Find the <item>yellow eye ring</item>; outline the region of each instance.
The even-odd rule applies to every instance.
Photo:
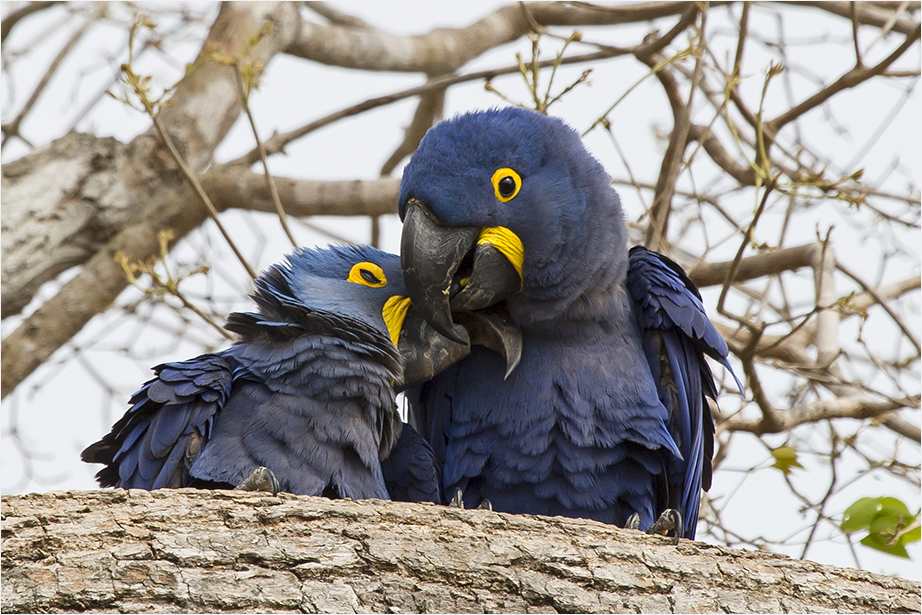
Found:
[[[521,178],[517,172],[510,168],[499,168],[493,175],[491,180],[496,198],[501,202],[505,203],[514,198],[518,193],[522,184]]]
[[[381,288],[387,285],[387,279],[381,267],[375,263],[367,262],[361,262],[356,264],[352,267],[348,276],[347,281],[375,288]]]

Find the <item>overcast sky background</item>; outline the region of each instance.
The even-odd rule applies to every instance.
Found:
[[[225,342],[201,323],[185,323],[169,310],[140,303],[134,316],[114,310],[97,318],[3,402],[0,486],[4,493],[94,488],[93,475],[98,468],[79,463],[79,451],[103,435],[126,408],[125,399],[150,376],[149,367],[163,361],[186,359]],[[895,192],[922,184],[921,93],[904,80],[897,84],[871,85],[833,102],[834,116],[814,111],[800,125],[810,125],[808,140],[816,150],[836,151],[841,173],[865,167],[867,178],[887,177]],[[281,55],[273,59],[251,104],[262,135],[287,130],[373,96],[394,92],[421,83],[421,75],[344,70]],[[417,102],[409,100],[378,109],[324,129],[288,147],[287,154],[270,160],[276,175],[314,179],[372,179],[400,141]],[[710,497],[732,499],[724,514],[739,526],[760,528],[749,533],[779,538],[797,533],[802,539],[813,515],[803,515],[777,470],[749,471],[770,464],[768,452],[754,437],[747,446],[737,445],[717,476]],[[80,45],[22,128],[34,144],[44,144],[64,133],[80,109],[112,80],[127,33],[114,25],[99,25]],[[821,203],[792,228],[789,246],[810,242],[832,227],[837,259],[874,281],[896,281],[919,271],[919,262],[897,265],[882,262],[885,243],[896,240],[919,246],[918,228],[895,238],[845,223],[834,204]],[[655,178],[665,143],[653,135],[671,128],[671,115],[655,80],[647,80],[623,100],[613,115],[613,131],[635,175]],[[422,34],[436,27],[463,27],[495,10],[502,3],[475,1],[462,3],[398,2],[352,2],[342,7],[390,33]],[[0,93],[4,121],[12,117],[72,30],[63,6],[21,24],[6,41],[14,49],[41,35],[44,42],[4,76]],[[189,280],[190,293],[217,297],[215,305],[247,310],[248,279],[209,224],[185,238],[173,253],[176,262],[190,267],[206,261],[216,272],[209,280]],[[582,132],[645,73],[633,59],[606,60],[606,67],[551,110]],[[854,56],[842,57],[842,21],[805,9],[802,19],[784,20],[785,35],[801,49],[808,45],[817,75],[836,76],[851,66]],[[236,242],[259,269],[280,260],[291,248],[272,216],[230,211],[222,216]],[[127,141],[150,126],[145,116],[107,98],[78,124],[79,130]],[[201,36],[170,49],[170,57],[151,50],[138,61],[139,72],[152,75],[162,85],[172,84],[199,50]],[[921,494],[906,492],[906,484],[880,472],[858,482],[834,500],[840,511],[860,496],[894,495],[918,512]],[[910,547],[911,563],[856,546],[862,567],[919,580],[919,542]],[[505,104],[476,81],[449,90],[445,115]],[[337,237],[365,243],[370,239],[368,219],[329,217],[311,220]],[[584,141],[616,179],[629,175],[606,132],[594,130]],[[616,45],[634,45],[650,28],[642,25],[583,29],[586,38]],[[465,72],[511,65],[516,50],[528,57],[530,45],[524,40],[490,51],[463,68]],[[215,154],[218,161],[230,160],[253,147],[251,135],[243,117]],[[837,538],[814,545],[807,557],[828,563],[854,566],[849,547]],[[734,45],[736,30],[725,11],[713,10],[708,23],[726,23],[712,36],[711,45]],[[634,190],[619,187],[627,220],[637,221],[648,204]],[[396,253],[399,248],[400,223],[395,215],[383,218],[383,248]],[[825,481],[828,471],[816,458],[804,457],[805,469],[794,471],[799,485],[809,485],[812,472]],[[494,85],[516,101],[528,100],[519,76],[496,79]],[[328,244],[332,238],[296,222],[295,234],[302,245]],[[898,113],[894,127],[883,132],[867,152],[864,145],[880,124],[868,119]],[[747,49],[749,66],[767,67],[770,57],[755,43]],[[770,11],[755,7],[753,16],[763,28],[780,27]],[[791,87],[802,97],[817,85],[794,74]],[[585,66],[562,68],[555,83],[573,82]],[[23,155],[28,149],[14,142],[3,153],[4,163]],[[714,253],[714,260],[731,258],[737,244],[730,240]],[[899,452],[908,463],[919,464],[919,447],[906,446]],[[761,89],[762,74],[744,75],[743,89]],[[767,101],[769,109],[790,104],[779,88]],[[705,306],[714,314],[718,289],[705,289]],[[141,293],[128,288],[118,302],[123,305],[137,301]],[[895,441],[885,435],[872,445],[886,451]],[[731,394],[721,399],[722,407],[731,409],[741,401]],[[551,58],[558,44],[545,39],[541,46]],[[781,211],[767,213],[766,225],[780,223]],[[866,331],[879,327],[886,337],[886,325],[871,318]],[[15,329],[15,318],[3,323],[3,336]],[[729,201],[727,207],[751,208],[753,203]],[[213,5],[193,4],[193,9],[214,13]],[[805,275],[804,286],[812,300],[812,279]],[[784,551],[798,557],[802,548],[795,545]],[[161,28],[169,28],[169,19],[155,17]],[[166,327],[184,332],[179,337],[164,333]],[[861,468],[862,461],[856,457],[846,467]],[[843,325],[843,337],[858,332]],[[917,337],[920,322],[910,323]],[[130,359],[122,350],[131,344]]]

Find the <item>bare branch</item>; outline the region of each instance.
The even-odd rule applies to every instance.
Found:
[[[249,104],[250,87],[245,83],[240,64],[237,62],[236,66],[241,97],[243,102],[243,107],[256,143],[267,186],[277,213],[280,224],[293,247],[297,248],[298,244],[289,226],[286,213],[280,198],[268,165],[267,155]]]
[[[738,415],[720,422],[719,429],[742,431],[758,435],[788,431],[799,425],[825,420],[842,418],[865,419],[880,417],[904,408],[920,408],[920,395],[915,395],[900,399],[874,400],[867,396],[856,395],[851,397],[844,397],[831,400],[823,400],[775,414],[774,422],[745,419]]]
[[[373,30],[375,29],[366,21],[356,16],[344,12],[324,1],[313,1],[308,3],[304,3],[309,9],[327,19],[330,23],[341,26]]]
[[[690,126],[691,107],[700,73],[700,55],[696,58],[695,72],[686,102],[682,100],[676,80],[662,57],[644,50],[638,50],[635,56],[650,67],[666,92],[673,112],[674,122],[666,152],[662,161],[651,212],[651,223],[648,229],[646,242],[654,250],[658,249],[665,240],[671,203],[687,145]],[[691,23],[699,14],[696,4],[690,4],[681,21]],[[703,10],[700,14],[702,22],[698,29],[698,40],[692,45],[702,45],[704,36],[707,12]]]
[[[413,153],[417,148],[422,138],[431,126],[442,118],[445,97],[444,90],[437,90],[420,96],[418,105],[411,122],[405,131],[404,139],[394,152],[384,164],[380,172],[382,176],[389,175],[405,157]]]
[[[867,294],[874,298],[877,304],[881,306],[887,313],[903,333],[904,337],[915,347],[917,357],[922,352],[922,348],[919,341],[913,335],[907,326],[897,314],[893,311],[885,300],[869,285],[859,276],[840,263],[836,263],[836,267],[861,286]]]
[[[907,36],[903,43],[899,46],[886,58],[876,65],[868,68],[862,67],[853,68],[838,79],[807,99],[773,119],[765,123],[766,132],[773,136],[784,126],[825,102],[841,91],[857,86],[875,76],[882,74],[914,44],[919,40],[922,28],[917,22],[914,28]]]
[[[303,22],[299,35],[286,52],[319,62],[352,68],[387,71],[420,72],[431,75],[452,73],[472,59],[497,46],[514,40],[533,29],[530,21],[517,6],[507,6],[465,28],[440,28],[423,35],[406,37],[375,30]],[[686,2],[644,3],[611,7],[600,7],[578,3],[552,2],[531,2],[527,4],[530,17],[541,26],[571,26],[604,25],[641,22],[661,17],[685,13],[689,8]],[[725,2],[711,2],[712,6]]]
[[[881,419],[881,423],[896,433],[916,442],[922,441],[922,429],[895,415],[889,415]]]
[[[17,115],[10,123],[2,125],[3,134],[1,147],[6,145],[10,138],[20,136],[20,128],[23,121],[31,110],[60,65],[91,26],[95,25],[97,19],[105,10],[105,4],[100,3],[85,19],[84,23],[76,30],[61,49],[48,68],[31,95]]]
[[[740,262],[734,277],[735,282],[740,282],[769,275],[779,274],[784,271],[795,270],[799,268],[812,266],[819,250],[817,244],[807,244],[798,247],[781,249],[743,258]],[[713,264],[700,263],[689,271],[689,276],[697,286],[704,287],[722,284],[726,278],[731,266],[731,262],[711,263]]]
[[[429,80],[425,84],[407,89],[391,94],[369,99],[321,118],[292,131],[275,135],[265,142],[266,151],[270,155],[284,151],[284,147],[289,143],[325,126],[347,117],[353,116],[378,107],[387,105],[404,99],[437,91],[442,91],[450,86],[465,82],[484,79],[488,80],[498,76],[518,72],[518,65],[501,69],[486,70],[464,75],[441,77]],[[608,50],[565,58],[559,62],[565,64],[589,62],[611,58],[632,53],[630,49],[612,48]],[[250,165],[258,160],[258,153],[255,149],[228,164],[239,164]],[[539,63],[543,67],[552,65],[558,60],[550,60]]]
[[[298,217],[306,217],[318,215],[363,216],[376,216],[396,213],[399,190],[399,178],[387,178],[363,181],[313,181],[274,177],[274,182],[289,214]],[[202,178],[202,183],[217,208],[222,211],[235,208],[272,213],[276,212],[275,205],[266,185],[265,177],[240,166],[232,165],[220,165],[208,171]]]
[[[4,16],[0,25],[0,42],[4,42],[12,29],[23,19],[35,13],[61,3],[61,0],[54,0],[52,1],[36,1],[28,3],[21,7],[10,12],[8,15]]]
[[[89,319],[108,308],[127,283],[121,268],[113,257],[118,252],[123,252],[129,260],[140,261],[158,252],[157,232],[169,228],[178,239],[200,225],[207,216],[202,208],[187,206],[195,197],[187,187],[178,185],[151,204],[146,217],[128,226],[109,241],[85,264],[82,271],[2,341],[2,395],[6,395],[59,347],[83,327]],[[281,198],[286,200],[293,215],[378,215],[395,212],[399,181],[390,179],[367,182],[310,182],[276,179]],[[262,175],[229,167],[217,167],[203,177],[202,183],[218,209],[246,206],[253,209],[275,213],[275,207]]]
[[[891,21],[892,15],[878,10],[871,5],[880,3],[865,2],[813,1],[789,1],[783,3],[797,6],[817,8],[842,17],[851,18],[852,14],[851,5],[855,4],[854,18],[859,24],[886,28]],[[910,19],[897,19],[892,26],[894,31],[907,35],[911,34],[920,25]],[[890,3],[897,9],[900,3]]]

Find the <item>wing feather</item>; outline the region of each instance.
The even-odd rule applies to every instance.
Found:
[[[96,474],[101,486],[151,489],[189,486],[192,479],[188,475],[188,460],[193,442],[197,448],[210,432],[211,425],[230,394],[233,383],[233,367],[223,354],[207,354],[182,362],[162,364],[154,368],[157,376],[143,385],[130,399],[131,407],[106,436],[83,451],[82,458],[87,463],[102,463],[107,465]]]
[[[669,429],[682,454],[667,470],[666,500],[670,506],[680,511],[686,520],[697,519],[701,489],[709,489],[711,481],[714,425],[706,397],[715,398],[717,389],[704,355],[710,356],[726,367],[742,391],[742,387],[729,365],[727,344],[708,319],[697,288],[678,265],[666,257],[641,246],[635,246],[629,252],[628,289],[638,306],[646,356],[655,380],[660,399],[669,411]],[[686,523],[686,538],[694,538],[696,523]]]

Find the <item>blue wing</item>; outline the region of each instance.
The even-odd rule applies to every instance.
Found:
[[[645,353],[655,380],[659,397],[669,412],[669,429],[683,456],[667,467],[667,488],[666,499],[669,507],[677,509],[686,521],[685,538],[694,538],[702,488],[707,491],[711,484],[714,424],[705,396],[716,399],[717,389],[704,355],[714,358],[730,372],[742,392],[742,387],[732,370],[727,359],[729,352],[726,343],[707,318],[698,290],[680,267],[668,258],[641,246],[634,246],[629,253],[628,289],[638,306]]]
[[[233,367],[222,354],[207,354],[183,362],[162,364],[154,368],[157,376],[143,385],[130,399],[131,407],[104,438],[82,452],[84,462],[107,464],[96,476],[101,486],[150,489],[188,487],[195,481],[187,470],[209,438],[215,418],[222,409],[230,394],[233,381]]]
[[[440,464],[428,442],[410,424],[403,424],[400,436],[388,457],[381,462],[382,471],[387,489],[391,499],[397,501],[442,503],[441,488],[441,475]]]

